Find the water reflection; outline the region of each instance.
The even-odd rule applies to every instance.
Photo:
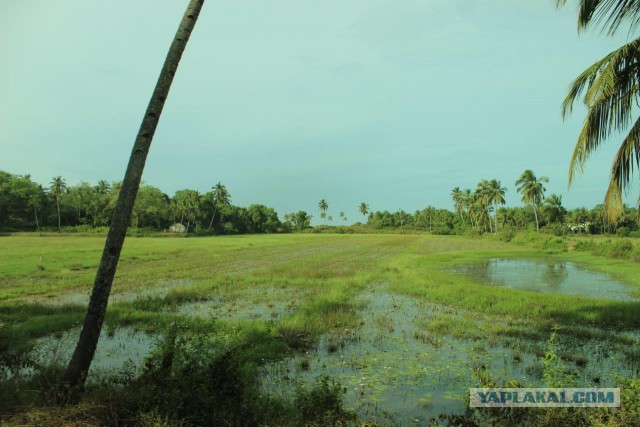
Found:
[[[527,260],[499,259],[495,258],[479,263],[456,268],[455,271],[469,275],[484,284],[548,293],[575,295],[592,298],[620,300],[631,300],[635,299],[630,295],[628,286],[611,278],[606,274],[587,270],[571,262],[555,260],[532,261]]]

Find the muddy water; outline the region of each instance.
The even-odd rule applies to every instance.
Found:
[[[453,271],[468,275],[480,282],[489,285],[531,291],[557,294],[574,295],[591,298],[618,300],[628,300],[637,299],[630,295],[630,287],[614,279],[607,274],[587,270],[571,262],[555,260],[534,261],[530,260],[506,259],[491,259],[484,262],[455,268]]]
[[[292,398],[297,386],[310,386],[319,375],[328,375],[344,386],[346,406],[356,411],[363,419],[401,425],[425,425],[430,418],[443,413],[459,413],[464,411],[464,398],[469,388],[481,385],[481,378],[490,378],[500,384],[514,379],[524,386],[543,386],[541,361],[550,331],[545,331],[544,338],[529,341],[513,334],[513,321],[489,319],[482,314],[456,309],[389,292],[385,287],[372,286],[358,297],[362,323],[355,329],[346,329],[324,336],[314,350],[264,366],[261,385],[266,392]],[[576,339],[559,333],[556,352],[563,358],[578,386],[615,386],[614,375],[638,375],[640,335],[599,331],[601,339]],[[257,319],[268,321],[295,313],[300,308],[296,302],[308,297],[301,289],[261,287],[246,290],[240,293],[182,305],[171,310],[186,316],[212,316],[222,321]],[[103,330],[92,370],[118,368],[128,361],[138,365],[153,347],[154,337],[128,328],[119,328],[112,331]],[[68,360],[80,330],[74,329],[57,338],[48,338],[40,342],[44,357],[61,357]],[[482,332],[488,321],[496,323],[492,335]],[[517,326],[526,331],[528,324],[523,321]],[[456,328],[463,321],[467,329]]]
[[[470,334],[474,338],[456,337],[439,331],[443,317],[454,323],[464,317],[468,322],[470,314],[380,290],[364,293],[360,298],[368,303],[362,314],[363,325],[357,330],[347,330],[325,337],[315,350],[265,367],[263,384],[265,391],[289,397],[295,388],[303,384],[310,385],[318,375],[328,375],[345,386],[345,404],[367,420],[404,425],[414,424],[423,425],[431,418],[444,413],[459,413],[464,411],[464,399],[469,387],[481,386],[481,378],[490,378],[500,384],[513,379],[524,385],[543,386],[541,360],[546,344],[544,340],[532,341],[498,335],[486,337]],[[565,337],[558,340],[557,353],[567,359],[566,364],[580,386],[614,384],[613,374],[632,375],[636,370],[625,354],[629,347],[596,340],[572,340]],[[485,320],[480,314],[475,316],[478,325]]]

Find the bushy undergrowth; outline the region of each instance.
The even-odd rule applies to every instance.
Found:
[[[546,251],[567,251],[567,241],[561,237],[551,235],[535,233],[536,232],[526,232],[515,235],[511,240],[512,243],[522,246],[527,246]]]
[[[4,371],[0,381],[0,425],[74,425],[203,426],[262,426],[347,425],[354,420],[354,415],[343,408],[343,388],[328,377],[321,377],[311,386],[298,388],[292,400],[272,396],[262,390],[258,381],[260,365],[281,357],[287,353],[280,339],[267,329],[257,329],[244,332],[220,330],[209,332],[195,332],[185,327],[172,326],[140,368],[127,365],[118,370],[94,375],[80,402],[64,406],[54,405],[56,385],[62,371],[62,365],[33,365],[30,372]]]
[[[569,239],[571,238],[533,232],[515,233],[509,229],[505,229],[495,234],[493,238],[499,240],[513,243],[520,246],[525,246],[534,248],[549,252],[562,252],[571,249],[576,251],[587,252],[599,256],[620,259],[627,259],[636,262],[640,262],[640,246],[635,246],[631,239],[625,238],[614,238],[602,240],[587,239]]]
[[[583,240],[578,242],[575,247],[575,250],[589,252],[595,255],[604,256],[612,258],[629,259],[636,262],[640,262],[640,247],[636,247],[631,240],[624,238],[620,239],[608,239],[603,241],[597,242],[593,240]]]

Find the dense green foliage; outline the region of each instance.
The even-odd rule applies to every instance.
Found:
[[[315,228],[315,232],[359,233],[390,230],[425,231],[434,234],[478,234],[486,232],[500,232],[504,230],[527,230],[539,226],[541,231],[557,235],[576,234],[615,234],[623,236],[638,234],[637,209],[625,207],[624,212],[615,222],[610,222],[605,214],[604,205],[598,205],[591,209],[579,208],[568,210],[562,206],[562,197],[553,193],[544,199],[544,187],[538,182],[525,181],[531,177],[524,172],[523,199],[524,207],[504,207],[506,190],[498,180],[481,180],[474,191],[455,188],[451,193],[454,211],[429,206],[413,213],[402,211],[371,211],[367,203],[361,203],[357,209],[363,216],[363,223],[358,222],[355,227],[346,225],[347,218],[342,211],[338,217],[343,224],[335,226],[331,224],[332,216],[327,214],[330,205],[323,199],[318,205],[320,218],[326,225]],[[138,193],[131,224],[139,233],[171,230],[173,224],[182,224],[182,232],[201,234],[234,234],[300,231],[310,229],[313,216],[302,210],[284,215],[282,222],[273,208],[258,204],[242,207],[231,204],[231,196],[224,185],[218,183],[205,195],[190,189],[179,190],[171,197],[152,185],[143,185]],[[62,231],[105,231],[110,222],[120,185],[101,181],[95,185],[84,182],[71,187],[60,177],[54,178],[49,189],[31,181],[29,175],[13,175],[0,171],[0,230],[56,230],[58,225],[58,201]],[[535,189],[534,195],[527,185]]]
[[[15,230],[57,229],[59,220],[63,231],[103,231],[109,225],[120,188],[120,183],[110,184],[101,180],[96,186],[85,182],[70,187],[61,177],[54,178],[50,188],[44,188],[31,180],[29,175],[14,175],[0,171],[0,229]],[[137,196],[131,222],[131,227],[153,231],[169,230],[174,223],[183,224],[179,229],[188,232],[227,234],[258,233],[270,233],[289,230],[289,226],[301,229],[309,226],[309,221],[301,220],[283,224],[274,209],[260,204],[253,204],[246,208],[231,205],[229,192],[219,182],[211,191],[203,194],[191,189],[178,190],[172,198],[158,188],[150,185],[142,185]]]

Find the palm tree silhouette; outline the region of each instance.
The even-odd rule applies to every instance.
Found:
[[[321,218],[325,219],[324,223],[325,223],[326,226],[326,212],[328,208],[328,204],[325,199],[321,199],[321,200],[318,205],[319,209]]]
[[[219,182],[211,189],[213,190],[212,197],[212,201],[214,205],[214,209],[212,217],[209,225],[208,230],[211,230],[214,220],[216,214],[218,209],[223,206],[230,206],[231,202],[230,194],[227,190],[226,187]]]
[[[534,171],[528,169],[524,171],[516,182],[517,190],[522,196],[522,200],[525,205],[531,205],[533,206],[536,223],[537,232],[539,232],[539,220],[537,212],[537,207],[541,204],[544,197],[544,191],[547,189],[542,185],[550,180],[544,176],[537,178],[533,172]]]
[[[61,227],[60,204],[60,199],[61,195],[67,191],[67,185],[65,180],[60,176],[56,176],[58,177],[54,177],[50,184],[50,191],[56,202],[57,207],[58,227],[58,232],[61,233]]]
[[[361,226],[362,229],[364,225],[364,221],[366,220],[366,215],[367,215],[369,211],[369,207],[366,203],[362,202],[359,206],[359,214],[360,212],[363,216],[364,217],[363,222]]]

